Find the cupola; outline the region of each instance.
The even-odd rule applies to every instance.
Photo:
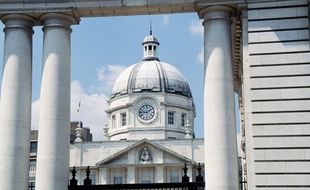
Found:
[[[150,60],[154,60],[159,61],[158,56],[157,58],[158,47],[160,44],[157,39],[153,34],[152,36],[152,29],[150,29],[150,35],[146,36],[144,39],[143,44],[142,42],[143,50],[144,54],[143,61]]]

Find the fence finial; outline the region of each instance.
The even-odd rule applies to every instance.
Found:
[[[74,165],[72,172],[71,170],[72,175],[72,179],[70,181],[70,187],[76,187],[77,185],[77,180],[75,179],[76,173],[75,167]]]
[[[201,174],[202,168],[200,164],[201,163],[198,163],[197,172],[198,170],[198,175],[196,177],[196,182],[203,182],[203,176]]]
[[[186,162],[183,169],[184,173],[184,176],[182,178],[182,182],[189,182],[189,176],[188,178],[187,173],[188,167],[187,169]]]
[[[91,179],[89,178],[90,172],[89,166],[87,166],[86,174],[86,178],[84,180],[84,186],[89,185],[91,185]]]

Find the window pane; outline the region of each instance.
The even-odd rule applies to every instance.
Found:
[[[96,184],[96,173],[90,173],[89,177],[91,180],[91,184]]]
[[[149,171],[143,171],[141,172],[142,176],[141,183],[152,183],[151,176],[151,172]]]
[[[179,172],[179,171],[175,169],[173,170],[171,170],[170,173],[170,182],[179,182],[179,177],[180,179]]]
[[[116,119],[115,116],[116,115],[112,116],[112,129],[115,129],[116,125],[115,127],[116,123]]]
[[[174,112],[168,112],[168,124],[173,125],[174,125]]]
[[[181,126],[184,127],[186,123],[186,114],[182,114],[181,117]]]
[[[32,153],[37,152],[37,142],[31,142],[30,147],[30,152]]]
[[[29,167],[29,171],[36,171],[36,160],[30,160]]]
[[[35,190],[35,182],[29,182],[28,189],[29,190]]]
[[[116,172],[114,173],[113,182],[115,184],[123,184],[123,176],[121,172]]]
[[[122,113],[121,115],[122,121],[121,120],[122,124],[121,122],[122,126],[126,126],[126,113]]]

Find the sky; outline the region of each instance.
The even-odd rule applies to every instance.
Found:
[[[152,31],[160,43],[158,54],[159,59],[174,66],[184,75],[190,86],[196,107],[196,114],[194,130],[197,138],[203,138],[203,33],[202,20],[199,19],[197,13],[187,13],[183,14],[151,15],[138,16],[87,18],[82,18],[79,25],[72,25],[71,44],[71,121],[83,121],[85,127],[89,127],[96,141],[102,140],[103,136],[103,128],[107,122],[106,112],[107,102],[113,83],[118,76],[125,68],[142,60],[143,56],[142,42],[145,36],[149,35],[150,29],[150,20],[152,23]],[[38,129],[40,103],[40,87],[42,63],[42,53],[43,35],[41,26],[34,27],[33,44],[33,87],[32,102],[32,129]],[[0,53],[3,52],[4,38],[3,31],[0,35]],[[81,101],[81,112],[77,112],[79,101]],[[3,58],[2,53],[0,55],[0,64],[3,65]],[[0,28],[5,28],[1,22]],[[237,126],[239,122],[237,117]]]

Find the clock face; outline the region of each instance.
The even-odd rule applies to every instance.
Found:
[[[138,112],[139,116],[141,119],[146,121],[150,120],[154,117],[155,113],[155,109],[150,105],[144,105],[142,106],[141,106]]]

